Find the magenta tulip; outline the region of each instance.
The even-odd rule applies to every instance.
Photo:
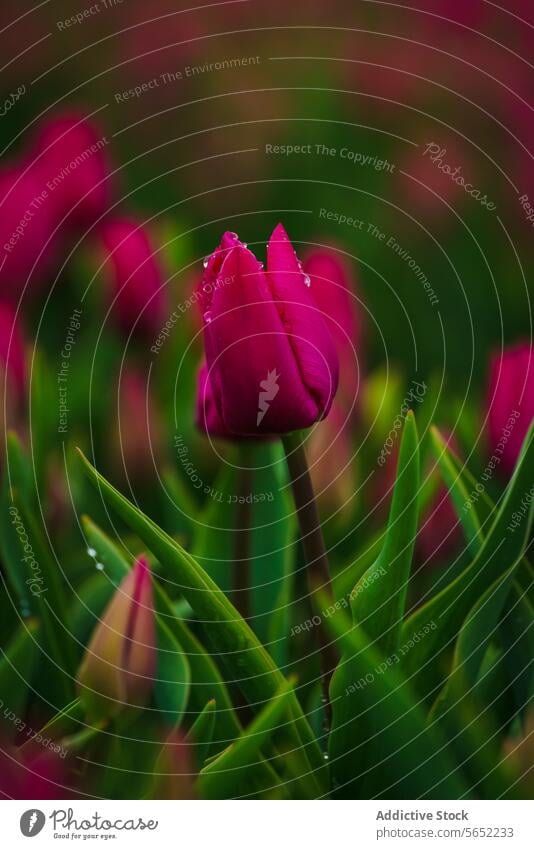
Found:
[[[109,441],[109,458],[110,466],[117,470],[117,474],[131,481],[143,481],[151,478],[154,474],[154,465],[161,461],[164,451],[164,430],[159,408],[151,390],[147,375],[137,367],[127,363],[121,372],[116,392],[118,411],[117,421],[111,431],[111,437]]]
[[[24,395],[26,383],[26,359],[24,342],[20,327],[17,321],[16,313],[10,304],[0,302],[0,367],[4,372],[7,379],[8,389],[16,406],[20,406]]]
[[[234,439],[235,435],[228,431],[219,413],[216,405],[207,365],[204,361],[200,367],[197,376],[197,387],[196,404],[195,425],[201,431],[208,434],[213,437],[228,439]]]
[[[488,413],[490,449],[507,476],[512,473],[530,425],[534,418],[534,348],[526,342],[505,349],[501,352],[494,354],[491,360],[488,399]]]
[[[334,343],[325,321],[310,292],[310,278],[305,274],[282,225],[277,225],[268,244],[266,270],[234,233],[225,233],[219,247],[208,260],[198,293],[203,315],[206,359],[215,406],[225,430],[236,435],[281,434],[308,427],[328,414],[338,383],[338,362]]]
[[[416,548],[419,559],[427,566],[443,561],[458,551],[462,541],[462,533],[458,518],[446,486],[442,484],[438,489],[421,522],[417,537]]]
[[[55,224],[52,206],[43,192],[43,184],[32,168],[10,166],[0,171],[0,298],[17,302],[27,284],[33,290],[44,282],[51,266],[51,259],[54,252],[52,236]]]
[[[157,659],[152,581],[148,561],[143,557],[139,557],[131,570],[121,583],[104,613],[93,634],[78,674],[81,699],[93,716],[118,710],[123,704],[143,706],[147,701],[154,683]]]
[[[359,387],[361,370],[362,324],[358,300],[356,296],[352,273],[345,259],[332,250],[324,249],[314,249],[304,258],[303,267],[311,279],[311,291],[314,301],[321,311],[336,346],[340,367],[339,387],[336,403],[348,413],[353,410]]]
[[[33,152],[35,170],[41,174],[44,186],[58,222],[64,221],[83,227],[93,224],[109,207],[111,195],[111,170],[107,151],[108,141],[94,124],[78,113],[67,113],[45,122],[38,133]]]
[[[105,253],[103,271],[108,296],[112,302],[112,318],[125,334],[132,332],[144,334],[149,337],[158,333],[165,319],[166,303],[165,284],[157,253],[151,242],[146,228],[135,220],[127,218],[113,218],[106,222],[98,231],[99,244]]]

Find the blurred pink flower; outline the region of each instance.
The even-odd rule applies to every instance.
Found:
[[[363,327],[362,312],[356,293],[355,276],[346,259],[333,250],[320,248],[309,251],[305,256],[302,267],[311,280],[310,289],[313,299],[321,311],[336,346],[340,367],[339,385],[336,402],[347,413],[353,411],[358,392],[360,381]]]
[[[193,783],[197,770],[203,765],[199,763],[197,768],[193,767],[192,763],[194,759],[193,755],[195,747],[192,741],[187,741],[181,731],[174,729],[164,742],[155,764],[152,791],[152,797],[160,799],[194,799],[195,795]]]
[[[69,784],[65,759],[53,751],[44,750],[38,753],[34,751],[28,754],[5,743],[0,743],[0,794],[3,798],[32,801],[41,799],[46,800],[71,798],[73,794],[72,789]]]
[[[158,333],[165,318],[167,303],[164,279],[157,250],[151,243],[147,228],[140,222],[131,218],[117,217],[107,220],[98,231],[97,237],[105,255],[103,271],[109,299],[114,301],[111,312],[114,321],[126,335],[132,332],[150,337]]]
[[[451,556],[460,549],[463,537],[462,529],[447,487],[441,477],[436,460],[427,473],[439,476],[439,483],[435,492],[421,518],[417,536],[416,547],[417,558],[426,566],[430,566]],[[442,429],[441,433],[446,440],[448,448],[458,455],[459,447],[456,438],[448,429]]]
[[[20,407],[24,397],[26,385],[26,360],[24,339],[14,309],[9,302],[0,302],[0,366],[4,371],[11,389],[16,406]]]
[[[145,480],[154,474],[154,464],[161,461],[163,449],[163,424],[153,396],[149,389],[146,377],[140,369],[131,365],[125,365],[121,372],[117,390],[118,406],[118,415],[115,429],[110,444],[110,462],[121,478],[136,480]]]
[[[336,399],[327,418],[315,425],[306,444],[306,450],[311,477],[316,498],[323,514],[349,514],[355,507],[356,476],[351,427],[344,411]]]
[[[52,237],[55,225],[52,205],[44,190],[42,181],[32,168],[11,165],[0,170],[0,298],[17,302],[27,283],[33,292],[44,283],[50,270],[54,247]]]
[[[500,465],[508,476],[512,473],[530,425],[534,418],[534,349],[530,343],[524,342],[495,353],[491,357],[488,394],[488,430],[490,451],[502,460]]]
[[[58,222],[65,220],[82,228],[90,226],[107,211],[111,200],[112,179],[107,147],[108,141],[95,124],[80,113],[70,112],[48,120],[40,127],[33,149],[34,168],[42,177],[44,188],[49,192],[49,201]]]
[[[147,702],[154,683],[157,658],[152,580],[149,565],[145,557],[140,556],[129,573],[120,584],[97,626],[88,646],[78,674],[81,698],[92,715],[96,716],[120,709],[124,704],[142,706]]]
[[[219,246],[208,260],[198,292],[203,315],[206,358],[213,395],[218,413],[227,430],[237,435],[278,434],[309,426],[328,413],[338,385],[338,361],[331,335],[309,291],[310,278],[304,273],[283,226],[278,224],[268,242],[267,271],[234,233],[225,233]]]

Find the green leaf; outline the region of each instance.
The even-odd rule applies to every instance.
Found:
[[[191,727],[186,737],[186,742],[194,749],[194,761],[200,770],[208,754],[212,743],[215,725],[216,709],[216,702],[212,698],[205,706]]]
[[[409,411],[406,418],[400,447],[396,479],[387,530],[383,546],[376,560],[358,581],[351,595],[351,606],[353,621],[362,627],[369,636],[387,656],[398,647],[406,602],[406,597],[417,531],[418,511],[418,495],[420,479],[419,466],[419,446],[414,413]]]
[[[428,722],[419,699],[415,696],[400,669],[400,659],[403,648],[386,658],[376,647],[358,625],[351,625],[344,612],[324,621],[327,629],[341,643],[342,657],[333,675],[330,687],[333,721],[329,744],[329,760],[335,798],[419,798],[458,799],[468,790],[437,726]]]
[[[42,745],[40,741],[43,739],[51,739],[56,741],[68,735],[73,735],[84,729],[88,728],[84,721],[84,710],[79,699],[76,698],[65,706],[59,711],[35,734],[28,738],[21,748],[25,753],[33,751],[37,752],[42,750]]]
[[[179,586],[183,594],[202,621],[204,630],[221,660],[228,668],[233,680],[237,680],[245,696],[252,705],[258,705],[271,699],[285,682],[284,677],[253,632],[217,585],[185,550],[106,481],[80,452],[86,472],[105,500],[131,527],[158,559],[169,575]],[[296,698],[292,697],[293,729],[296,747],[303,747],[314,770],[324,779],[325,766],[319,746]]]
[[[501,768],[499,762],[502,742],[498,734],[498,729],[489,709],[477,699],[477,682],[490,641],[497,636],[499,624],[518,562],[486,590],[467,617],[458,636],[451,673],[429,717],[440,724],[465,772],[469,775],[474,785],[480,786],[484,798],[498,798],[512,782],[508,771]]]
[[[212,488],[198,523],[192,550],[193,555],[228,597],[232,598],[233,577],[232,573],[235,556],[235,529],[239,521],[240,499],[249,498],[250,590],[250,616],[249,623],[262,643],[270,648],[272,657],[280,665],[287,663],[287,643],[292,580],[294,571],[295,546],[291,545],[296,532],[292,502],[287,487],[287,476],[283,450],[279,442],[249,445],[236,455],[234,463],[223,467]],[[249,476],[246,493],[242,493],[243,485],[240,466],[253,469]]]
[[[13,739],[19,730],[19,726],[23,719],[28,701],[32,690],[32,677],[40,651],[36,639],[38,628],[36,621],[28,621],[21,625],[6,650],[0,648],[0,696],[1,706],[0,721],[2,729],[2,739]]]
[[[174,635],[186,654],[191,670],[191,706],[202,711],[207,699],[216,698],[217,706],[216,727],[213,738],[225,745],[241,733],[241,726],[236,715],[226,686],[214,661],[183,620],[176,615],[173,603],[157,580],[154,581],[155,604],[158,616]],[[82,517],[82,523],[89,545],[94,548],[100,561],[106,564],[114,563],[117,570],[117,584],[124,576],[130,567],[110,538],[87,517]]]
[[[463,528],[471,554],[475,557],[478,552],[496,511],[496,506],[488,494],[485,487],[474,477],[467,467],[451,450],[435,426],[432,430],[432,444],[436,456],[459,520]],[[534,568],[524,556],[516,577],[522,587],[527,589],[531,603],[534,599]],[[495,461],[492,457],[488,464],[488,472],[483,474],[491,474],[495,466]]]
[[[512,523],[532,485],[534,477],[534,428],[531,427],[513,476],[504,495],[492,525],[477,554],[469,566],[439,593],[420,608],[406,620],[403,629],[403,638],[432,623],[438,625],[425,639],[420,641],[405,657],[404,670],[411,676],[418,692],[430,696],[442,682],[445,669],[441,655],[454,643],[463,622],[471,609],[490,584],[494,583],[514,564],[522,558],[528,541],[534,511],[531,505],[518,528],[513,528]]]
[[[259,788],[250,786],[252,770],[262,763],[262,748],[272,745],[273,738],[283,725],[284,720],[290,715],[293,689],[289,683],[285,682],[273,698],[255,718],[239,739],[201,770],[199,778],[199,791],[203,798],[214,799],[231,798],[242,795],[247,795],[252,791],[263,795],[276,788],[269,785]],[[265,772],[265,778],[268,783],[271,779],[270,772]]]
[[[483,538],[481,525],[477,511],[474,507],[464,477],[466,477],[465,466],[462,470],[458,468],[459,461],[455,461],[453,454],[449,451],[447,443],[434,426],[431,430],[431,442],[444,481],[448,489],[448,493],[452,501],[458,518],[462,525],[470,551],[472,556],[476,556],[481,548]],[[470,491],[476,495],[475,484]]]
[[[181,721],[187,706],[190,688],[190,667],[182,648],[173,634],[158,615],[156,622],[158,651],[157,678],[154,689],[155,702],[162,712],[167,722],[174,726],[178,725]]]

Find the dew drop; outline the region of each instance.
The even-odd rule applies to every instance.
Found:
[[[205,323],[208,324],[210,323],[212,319],[211,313],[209,310],[205,312],[203,318]]]
[[[99,571],[103,571],[104,569],[104,564],[98,562],[94,565],[96,565],[96,569]]]
[[[204,269],[206,269],[208,265],[209,261],[209,257],[205,257],[203,261],[203,265]]]
[[[87,548],[87,553],[91,558],[95,558],[97,553],[95,549],[90,547]]]
[[[304,283],[307,288],[310,288],[311,286],[311,279],[309,275],[305,274],[304,277]]]

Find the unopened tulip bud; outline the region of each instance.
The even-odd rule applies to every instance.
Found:
[[[534,349],[528,342],[504,349],[501,353],[494,354],[491,361],[488,400],[489,450],[495,457],[499,468],[508,476],[512,474],[524,440],[534,417]]]
[[[305,274],[282,224],[275,228],[268,245],[266,270],[234,233],[225,233],[219,247],[208,260],[198,292],[203,314],[206,361],[216,409],[225,429],[234,435],[282,434],[307,427],[326,416],[331,406],[338,384],[338,361],[332,337],[310,291],[310,277]]]
[[[354,453],[352,449],[351,428],[346,416],[336,400],[327,419],[314,427],[306,446],[310,472],[317,501],[322,511],[333,514],[348,515],[355,507],[356,482]]]
[[[55,250],[53,237],[55,221],[51,204],[43,189],[43,184],[39,176],[33,169],[21,164],[21,166],[1,168],[0,173],[0,298],[16,303],[23,292],[33,293],[45,282],[50,271],[52,258]]]
[[[110,441],[110,463],[120,476],[130,480],[143,480],[151,477],[154,473],[154,465],[163,457],[164,427],[161,415],[149,386],[147,376],[138,368],[128,365],[121,372],[117,389],[118,401],[118,417],[113,429]]]
[[[111,195],[111,168],[108,160],[107,140],[92,122],[77,113],[66,113],[45,122],[39,130],[33,152],[35,170],[40,173],[57,221],[86,227],[94,223],[109,207]]]
[[[165,284],[158,254],[151,242],[147,229],[138,221],[128,218],[110,218],[99,230],[97,236],[100,248],[104,254],[103,274],[107,291],[106,295],[112,303],[111,312],[113,320],[127,336],[131,332],[151,337],[158,334],[165,319],[166,303]]]
[[[147,702],[153,686],[157,660],[152,582],[149,565],[145,557],[139,557],[130,572],[122,581],[105,611],[93,634],[78,674],[80,697],[91,716],[116,712],[124,705],[142,706]]]

